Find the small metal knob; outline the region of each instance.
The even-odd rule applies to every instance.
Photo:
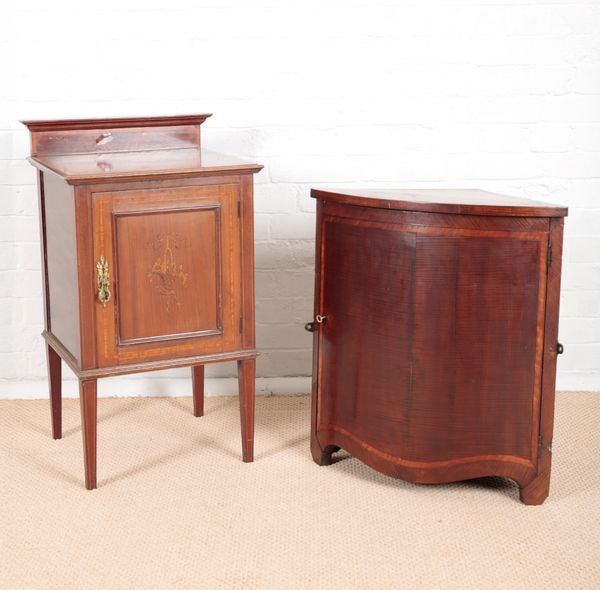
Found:
[[[315,320],[314,322],[310,322],[304,325],[306,331],[313,332],[317,329],[319,323],[320,324],[324,323],[327,317],[328,316],[318,314],[315,316]]]
[[[97,137],[95,141],[97,145],[103,145],[108,143],[112,141],[113,137],[111,132],[104,132],[99,136]]]

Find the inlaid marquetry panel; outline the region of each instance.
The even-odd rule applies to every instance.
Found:
[[[219,260],[220,256],[220,207],[208,205],[174,210],[136,213],[114,214],[118,311],[117,317],[118,339],[121,344],[192,335],[221,333]]]

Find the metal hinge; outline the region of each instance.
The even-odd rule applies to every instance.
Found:
[[[545,449],[546,450],[550,453],[552,453],[552,442],[551,442],[546,445],[544,445],[543,440],[543,436],[540,434],[538,437],[538,451],[540,452]]]
[[[239,323],[239,333],[242,334],[243,328],[243,317],[240,316]]]
[[[550,240],[548,240],[547,249],[547,268],[549,269],[552,263],[552,245]]]
[[[240,218],[241,216],[241,201],[237,201],[237,217]]]

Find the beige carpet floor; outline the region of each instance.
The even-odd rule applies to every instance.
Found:
[[[84,490],[78,401],[64,401],[64,439],[52,441],[47,401],[0,401],[0,589],[132,589],[143,588],[270,589],[537,588],[600,588],[600,394],[566,393],[558,395],[551,496],[542,507],[520,505],[515,484],[496,478],[438,486],[411,485],[379,474],[349,457],[327,468],[314,465],[308,449],[309,405],[307,396],[258,398],[257,402],[256,455],[254,464],[241,463],[237,398],[207,398],[205,417],[196,419],[191,414],[191,398],[115,398],[99,400],[99,488],[91,493]]]

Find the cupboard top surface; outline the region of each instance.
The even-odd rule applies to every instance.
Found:
[[[539,201],[494,193],[477,189],[340,189],[336,190],[312,189],[311,196],[318,199],[364,207],[413,211],[471,215],[542,217],[565,217],[568,213],[568,208]]]
[[[161,150],[60,155],[33,156],[28,160],[35,166],[45,168],[61,176],[70,184],[96,183],[114,180],[139,179],[143,178],[194,175],[206,175],[218,173],[255,173],[262,169],[261,165],[248,162],[228,155],[197,148],[182,148]]]

